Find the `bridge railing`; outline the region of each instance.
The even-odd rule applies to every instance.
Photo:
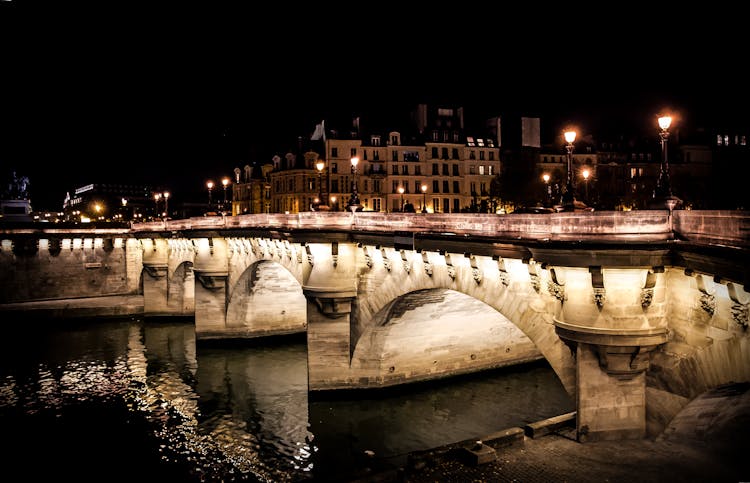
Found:
[[[134,224],[132,228],[133,232],[241,229],[311,229],[374,232],[390,232],[403,231],[503,237],[526,240],[655,241],[677,239],[692,241],[697,243],[726,244],[745,247],[750,246],[750,211],[675,211],[671,217],[667,210],[642,210],[625,212],[615,211],[504,215],[486,214],[438,214],[359,212],[304,212],[293,214],[260,214],[233,216],[197,217],[186,219]]]

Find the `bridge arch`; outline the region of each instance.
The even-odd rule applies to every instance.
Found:
[[[367,283],[361,283],[353,314],[352,338],[350,342],[353,355],[357,350],[364,355],[364,346],[372,341],[360,341],[364,334],[371,334],[380,321],[378,314],[399,299],[410,293],[426,290],[447,289],[466,295],[491,307],[511,322],[531,340],[556,373],[569,394],[575,394],[575,361],[570,350],[556,334],[552,315],[558,310],[559,302],[538,286],[546,286],[548,275],[545,270],[529,270],[529,262],[516,259],[502,260],[503,271],[499,269],[498,259],[482,256],[468,258],[461,254],[407,251],[385,249],[380,252],[381,263],[373,263],[371,270],[376,272],[366,276]]]
[[[250,263],[236,279],[229,290],[226,317],[226,328],[230,332],[251,337],[305,331],[307,323],[307,302],[302,290],[302,284],[287,267],[277,261],[266,259],[259,259]]]
[[[412,292],[399,297],[380,310],[373,319],[373,323],[360,338],[352,357],[352,369],[364,377],[376,381],[381,385],[438,378],[522,363],[541,359],[542,355],[531,340],[509,320],[490,306],[474,298],[451,289],[425,289]]]
[[[195,310],[195,294],[193,264],[192,260],[182,260],[170,273],[167,282],[167,302],[170,312],[185,315],[193,315]]]

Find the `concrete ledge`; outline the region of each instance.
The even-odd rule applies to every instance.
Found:
[[[480,439],[486,444],[496,449],[501,448],[519,445],[523,445],[525,433],[524,429],[520,427],[514,427],[507,429],[490,434]]]
[[[525,435],[533,439],[540,437],[564,428],[575,428],[576,424],[576,412],[575,411],[525,425],[524,428]]]

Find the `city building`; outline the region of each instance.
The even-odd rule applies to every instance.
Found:
[[[136,221],[160,217],[166,210],[165,204],[168,204],[169,194],[155,193],[149,185],[114,184],[108,183],[93,183],[75,188],[67,192],[63,204],[63,211],[66,220],[80,222],[109,220],[114,221]]]
[[[232,185],[232,207],[231,212],[232,216],[246,214],[267,213],[271,212],[272,199],[271,192],[271,180],[270,175],[273,170],[274,165],[270,163],[259,165],[253,162],[253,165],[245,165],[242,171],[239,167],[234,169],[235,181]]]

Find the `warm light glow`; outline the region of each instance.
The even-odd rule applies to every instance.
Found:
[[[548,174],[544,174],[542,177],[545,183],[548,183],[550,179],[550,175]]]
[[[564,132],[564,137],[566,142],[570,144],[574,142],[575,140],[577,135],[576,131],[568,131]]]
[[[229,183],[229,179],[227,178],[223,178],[222,181],[223,186],[226,187]]]
[[[424,185],[421,185],[421,191],[424,193],[426,193],[427,189],[428,188],[426,184],[422,184]]]
[[[658,124],[661,129],[666,131],[670,127],[672,120],[671,116],[666,115],[668,116],[662,116],[658,118]]]
[[[154,199],[157,201],[161,198],[161,194],[159,193],[155,193],[154,195]]]
[[[207,187],[210,191],[213,188],[214,184],[212,181],[208,181],[206,184]]]
[[[398,192],[401,194],[405,193],[403,192],[405,191],[403,186],[401,186],[398,188]]]
[[[121,198],[121,202],[122,206],[126,206],[128,202],[129,201],[125,198]]]
[[[316,163],[316,167],[319,172],[323,172],[321,171],[324,169],[325,165],[323,161],[319,161]]]
[[[164,192],[163,195],[165,199],[168,199],[170,195],[170,193],[168,192]]]
[[[97,203],[94,207],[96,212],[101,212],[102,208],[102,206],[101,205]]]
[[[359,162],[359,158],[357,157],[352,157],[351,159],[351,163],[354,168],[356,168]]]
[[[337,199],[336,196],[331,196],[330,199],[332,203],[335,203]]]
[[[586,180],[588,179],[590,175],[590,171],[588,169],[584,169],[582,173],[583,178]]]

